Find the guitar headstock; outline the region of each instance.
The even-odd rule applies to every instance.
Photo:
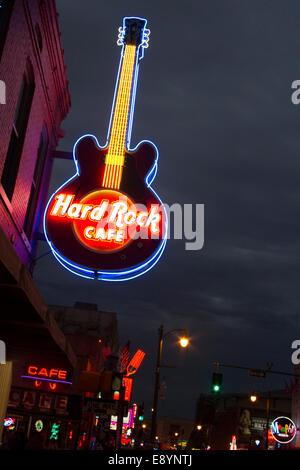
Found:
[[[143,57],[144,48],[147,48],[149,40],[150,30],[146,28],[147,20],[145,19],[133,17],[125,17],[123,20],[123,26],[119,28],[119,32],[117,44],[122,46],[127,45],[135,45],[139,51],[139,58]]]

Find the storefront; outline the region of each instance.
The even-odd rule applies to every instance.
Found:
[[[32,442],[39,441],[41,448],[50,449],[75,449],[79,434],[81,407],[81,397],[77,395],[68,395],[49,391],[28,389],[17,387],[12,387],[10,392],[6,417],[4,423],[3,443],[4,447],[8,445],[10,441],[13,441],[16,435],[21,436],[26,444],[30,448]]]

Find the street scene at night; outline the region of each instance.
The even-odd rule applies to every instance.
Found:
[[[104,464],[137,466],[164,465],[196,466],[213,455],[290,456],[300,449],[300,188],[300,87],[299,32],[300,4],[295,0],[215,0],[103,2],[96,0],[0,0],[0,458],[22,451],[81,456]]]

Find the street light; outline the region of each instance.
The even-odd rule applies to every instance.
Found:
[[[180,339],[180,344],[182,348],[186,348],[187,347],[189,343],[189,339],[187,337],[183,337],[181,338]]]
[[[253,404],[254,403],[257,401],[257,395],[253,394],[250,396],[250,400]]]
[[[202,429],[202,425],[197,425],[197,430],[200,431]]]
[[[167,335],[176,332],[183,332],[183,336],[179,340],[180,345],[184,348],[188,346],[189,340],[185,329],[175,329],[171,330],[164,334],[164,328],[162,324],[158,330],[158,340],[157,359],[155,373],[155,380],[153,400],[152,414],[151,431],[151,441],[155,442],[156,431],[157,425],[157,417],[158,399],[158,395],[160,384],[160,372],[161,364],[162,350],[163,342]]]

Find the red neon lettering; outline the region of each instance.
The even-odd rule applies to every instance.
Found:
[[[28,374],[33,375],[37,375],[37,372],[38,368],[34,366],[29,366],[28,369]]]
[[[66,380],[67,375],[67,371],[65,370],[59,370],[58,373],[58,378],[62,380]]]
[[[58,374],[58,370],[56,369],[50,369],[49,376],[49,378],[54,377],[52,376],[57,376]]]

